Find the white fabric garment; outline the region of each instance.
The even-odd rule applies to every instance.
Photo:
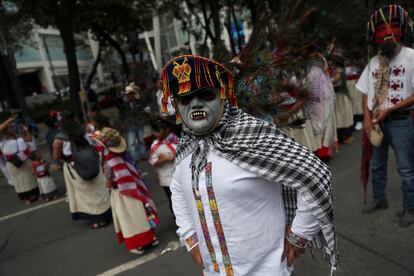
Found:
[[[0,169],[4,176],[7,180],[9,186],[14,186],[12,180],[12,179],[8,171],[7,166],[7,162],[2,151],[4,144],[4,142],[2,141],[0,141]]]
[[[31,151],[37,151],[37,147],[36,142],[34,138],[32,138],[32,140],[28,142],[27,143],[30,148]]]
[[[151,229],[146,215],[144,206],[142,202],[134,198],[127,196],[121,194],[118,189],[112,189],[110,197],[113,218],[115,230],[116,233],[122,233],[123,238],[130,238],[148,231]]]
[[[7,168],[7,163],[5,159],[1,156],[0,159],[0,169],[7,181],[9,186],[14,186],[13,183],[11,176]]]
[[[71,156],[72,154],[71,149],[71,145],[69,141],[67,141],[63,140],[62,149],[63,155],[66,156]]]
[[[381,108],[382,109],[389,108],[412,95],[414,92],[414,50],[403,46],[399,53],[391,60],[389,65],[390,69],[390,82],[388,92],[388,96]],[[379,60],[378,56],[374,56],[364,70],[355,87],[362,93],[368,96],[368,109],[373,110],[373,100],[375,92],[375,85],[379,67]]]
[[[347,80],[347,87],[350,94],[352,100],[353,114],[356,115],[361,115],[363,114],[362,103],[362,95],[358,90],[356,87],[356,81],[354,80]]]
[[[284,132],[291,137],[297,142],[301,144],[306,147],[313,152],[317,150],[319,145],[316,141],[316,138],[313,132],[312,125],[309,119],[306,119],[305,123],[304,123],[303,127],[299,128],[287,128],[283,129]],[[307,115],[302,111],[304,110],[298,110],[296,114],[297,117],[302,118],[306,117]]]
[[[63,166],[63,171],[67,192],[69,199],[69,208],[71,213],[77,213],[79,212],[91,215],[100,215],[107,211],[110,207],[110,194],[108,189],[104,185],[104,177],[102,172],[95,178],[88,181],[81,178],[73,168],[66,161]]]
[[[350,96],[347,95],[343,93],[337,93],[335,98],[334,113],[336,125],[337,128],[347,128],[352,126],[353,124],[353,109],[352,102]]]
[[[257,276],[280,275],[278,276],[290,275],[290,270],[287,266],[286,261],[281,262],[281,257],[284,249],[285,221],[285,213],[280,184],[273,183],[237,166],[226,160],[216,155],[210,150],[207,157],[208,162],[212,164],[212,182],[218,210],[233,270],[235,275]],[[210,206],[205,173],[201,173],[199,181],[199,190],[205,213],[208,228],[219,268],[221,273],[215,273],[203,233],[192,189],[190,164],[191,156],[187,156],[176,168],[171,185],[173,207],[178,227],[177,233],[183,241],[197,233],[201,255],[205,266],[204,275],[225,275],[222,253]],[[315,218],[304,205],[302,200],[298,196],[298,210],[292,225],[292,231],[299,236],[310,239],[320,230]]]
[[[29,157],[23,152],[28,149],[28,145],[26,143],[23,138],[20,137],[16,139],[7,139],[3,140],[3,144],[2,151],[5,156],[9,155],[13,155],[17,153],[17,154],[22,161],[26,160]]]
[[[63,141],[62,148],[62,152],[64,156],[70,156],[72,155],[71,146],[71,142],[67,140],[65,140],[59,139]],[[94,145],[94,143],[95,143],[91,137],[90,133],[87,133],[83,136],[90,145]]]
[[[332,115],[335,101],[335,94],[334,89],[332,83],[329,79],[322,68],[316,65],[313,65],[310,70],[307,76],[307,79],[309,87],[309,92],[310,100],[306,106],[309,117],[313,127],[314,135],[322,135],[324,131],[328,126]]]
[[[174,168],[174,161],[171,161],[155,168],[157,172],[160,186],[165,187],[169,187],[171,182]],[[160,153],[166,156],[174,155],[174,154],[170,148],[165,144],[160,144],[156,149],[156,150],[152,152],[150,157],[149,159],[149,163],[153,165],[158,161]],[[151,149],[152,149],[159,143],[158,139],[153,142]],[[177,145],[171,143],[171,145],[175,150],[177,146]]]
[[[46,175],[42,177],[37,177],[37,179],[39,190],[41,194],[48,194],[55,191],[57,188],[53,178],[49,175]],[[48,171],[48,165],[45,163],[42,164],[37,166],[36,167],[36,173],[39,174],[44,173]]]
[[[161,108],[162,106],[163,90],[159,89],[158,91],[157,89],[156,95],[157,99],[157,103],[159,108],[160,113],[162,113]],[[163,114],[170,116],[175,114],[175,110],[171,102],[171,100],[172,99],[168,98],[167,107],[167,112]]]
[[[44,195],[53,192],[57,189],[56,185],[52,177],[50,176],[45,176],[41,178],[37,178],[38,187],[39,187],[40,194]]]
[[[7,161],[7,168],[12,178],[12,179],[16,193],[19,194],[31,191],[37,187],[37,181],[34,175],[32,174],[31,169],[31,160],[27,160],[18,168],[11,163]]]
[[[345,75],[348,76],[354,76],[358,75],[358,67],[352,65],[349,65],[345,66]]]

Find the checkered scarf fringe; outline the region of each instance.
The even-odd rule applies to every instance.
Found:
[[[180,140],[177,150],[176,161],[176,166],[187,156],[192,154],[190,167],[192,171],[193,183],[198,183],[198,177],[207,163],[207,155],[209,148],[216,154],[238,166],[270,181],[283,184],[283,194],[285,209],[287,217],[287,225],[291,225],[297,208],[296,193],[301,195],[312,213],[316,217],[321,228],[321,232],[311,241],[309,246],[321,248],[328,257],[333,270],[335,270],[338,264],[331,193],[331,174],[330,169],[305,147],[297,143],[273,125],[251,116],[237,108],[228,105],[217,129],[208,135],[198,136],[186,132]]]

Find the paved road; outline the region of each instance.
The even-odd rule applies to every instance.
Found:
[[[148,164],[142,163],[142,170],[148,173],[147,179],[150,186],[150,190],[158,206],[161,224],[156,234],[161,242],[160,246],[143,256],[138,256],[127,252],[123,245],[117,244],[112,226],[92,231],[86,223],[72,221],[69,215],[68,205],[62,200],[46,206],[37,203],[29,207],[24,206],[17,198],[13,190],[7,189],[4,181],[0,180],[0,275],[98,275],[171,275],[201,275],[200,271],[192,262],[182,247],[161,256],[160,254],[165,245],[178,246],[175,234],[175,225],[164,194],[157,184],[153,169]],[[341,269],[336,275],[373,275],[414,276],[413,254],[414,250],[414,225],[407,228],[398,227],[394,213],[400,208],[401,196],[399,179],[394,166],[389,167],[389,194],[390,208],[376,215],[362,215],[360,211],[362,204],[362,190],[359,180],[359,162],[360,150],[359,135],[353,144],[343,146],[330,164],[334,177],[334,203],[339,247],[341,255]],[[295,263],[296,275],[329,275],[329,267],[323,263],[323,256],[315,254],[316,260],[308,253]],[[64,194],[64,187],[61,175],[55,174],[60,189]],[[26,213],[17,213],[26,210],[31,210]],[[33,211],[38,205],[42,208]]]

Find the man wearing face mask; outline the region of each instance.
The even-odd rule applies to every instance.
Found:
[[[176,111],[177,121],[183,123],[184,132],[177,149],[176,166],[171,186],[173,208],[178,228],[177,232],[192,257],[203,270],[204,275],[290,275],[294,258],[303,253],[306,247],[320,246],[329,255],[332,268],[336,268],[337,263],[336,246],[331,195],[330,170],[311,152],[288,137],[273,125],[252,117],[237,108],[233,92],[234,75],[217,61],[193,55],[185,55],[174,58],[164,67],[161,77],[164,95],[162,103],[165,109],[170,96]]]
[[[403,46],[403,42],[408,32],[412,32],[412,23],[407,12],[399,5],[388,5],[374,12],[368,24],[370,41],[374,49],[377,49],[377,54],[369,62],[362,74],[356,86],[359,91],[363,93],[364,126],[366,136],[373,146],[371,171],[373,188],[373,202],[362,209],[363,213],[369,213],[379,210],[389,208],[386,196],[388,149],[390,144],[393,149],[396,157],[398,172],[402,178],[403,210],[397,213],[400,227],[407,226],[414,222],[414,129],[411,114],[414,102],[414,49]]]

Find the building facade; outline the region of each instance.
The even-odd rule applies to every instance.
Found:
[[[58,30],[50,28],[46,29],[35,27],[32,32],[31,39],[21,43],[14,56],[18,73],[18,77],[22,91],[25,96],[44,93],[53,93],[63,90],[67,90],[69,85],[67,66],[63,43]],[[82,42],[82,46],[77,46],[77,56],[80,75],[82,80],[85,78],[97,52],[96,40],[95,42],[89,34],[84,36],[77,36],[76,40]],[[102,72],[98,69],[98,77],[102,78]]]

